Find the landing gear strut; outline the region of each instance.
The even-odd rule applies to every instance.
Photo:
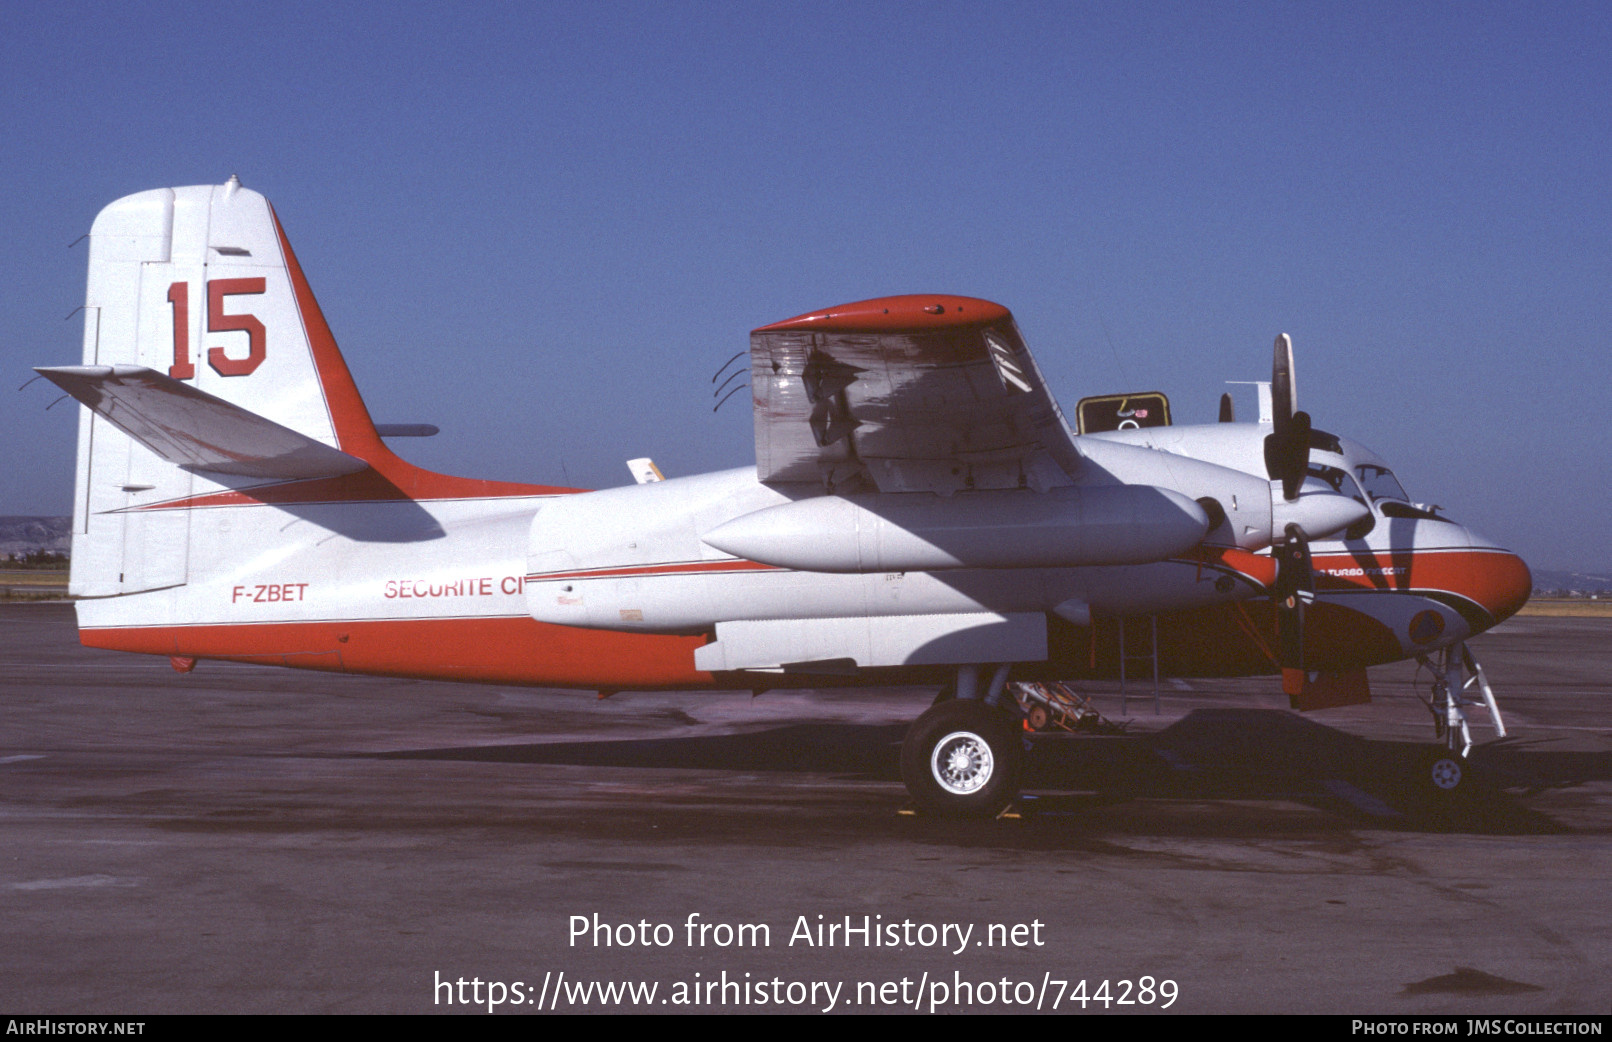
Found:
[[[1000,698],[1007,678],[1007,666],[998,667],[986,692],[979,692],[978,667],[960,668],[956,690],[974,693],[974,697],[958,697],[937,702],[911,726],[901,751],[901,775],[915,803],[926,813],[951,817],[989,817],[1000,813],[1016,796],[1024,749],[1017,718],[1001,702],[1013,707],[1013,700]]]
[[[1442,746],[1424,760],[1422,776],[1434,795],[1449,795],[1470,786],[1467,758],[1473,744],[1466,707],[1483,705],[1497,734],[1502,739],[1507,734],[1495,697],[1482,668],[1464,643],[1460,642],[1438,651],[1435,656],[1419,655],[1417,661],[1433,675],[1431,696],[1424,700],[1433,716],[1435,733]],[[1467,696],[1475,686],[1479,696],[1476,700]]]

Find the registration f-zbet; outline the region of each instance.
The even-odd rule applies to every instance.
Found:
[[[887,297],[811,312],[753,330],[748,355],[756,466],[665,480],[648,460],[634,461],[638,484],[594,491],[461,478],[425,471],[396,456],[382,439],[423,430],[374,424],[272,207],[233,178],[226,185],[150,190],[113,202],[92,225],[82,363],[39,370],[80,402],[71,581],[83,644],[172,657],[177,669],[218,658],[330,671],[613,691],[934,684],[940,697],[913,725],[902,752],[903,775],[918,805],[930,813],[991,814],[1013,797],[1029,729],[1070,727],[1084,712],[1067,684],[1095,678],[1220,677],[1278,673],[1298,709],[1364,701],[1366,666],[1417,657],[1433,670],[1431,707],[1445,741],[1425,780],[1445,790],[1459,785],[1470,740],[1466,707],[1494,702],[1465,641],[1519,610],[1532,586],[1525,563],[1482,536],[1409,498],[1387,462],[1353,440],[1315,428],[1295,404],[1291,344],[1280,336],[1257,422],[1235,422],[1228,396],[1215,425],[1173,426],[1162,394],[1085,398],[1070,427],[1005,307],[948,294]]]

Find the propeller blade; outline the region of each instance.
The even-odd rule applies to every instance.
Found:
[[[1308,469],[1311,428],[1311,421],[1307,412],[1300,411],[1293,416],[1282,447],[1284,456],[1280,478],[1282,482],[1284,499],[1291,501],[1297,498]]]
[[[1284,422],[1277,424],[1273,433],[1267,436],[1264,443],[1264,453],[1268,476],[1273,480],[1281,480],[1284,499],[1291,501],[1297,497],[1308,470],[1312,426],[1308,413],[1301,411]]]
[[[1296,389],[1291,339],[1287,334],[1280,334],[1275,339],[1272,378],[1273,415],[1276,428],[1280,431],[1285,424],[1297,411]]]
[[[1275,339],[1272,378],[1272,395],[1273,433],[1265,440],[1265,457],[1268,477],[1282,482],[1284,498],[1290,501],[1296,498],[1308,469],[1311,425],[1308,413],[1296,410],[1296,390],[1291,339],[1284,333]]]
[[[1230,393],[1223,393],[1220,400],[1219,409],[1219,422],[1224,423],[1230,423],[1235,421],[1233,401]]]
[[[1277,566],[1274,596],[1276,600],[1276,610],[1280,665],[1285,669],[1303,669],[1303,630],[1306,605],[1314,599],[1314,578],[1307,538],[1297,524],[1289,524],[1286,530],[1286,541],[1273,548]]]

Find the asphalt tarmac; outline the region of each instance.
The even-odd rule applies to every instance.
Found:
[[[1495,684],[1512,738],[1478,727],[1478,790],[1446,807],[1428,801],[1403,779],[1433,732],[1405,664],[1373,670],[1374,705],[1292,714],[1273,679],[1167,682],[1157,716],[1150,687],[1132,684],[1126,719],[1113,686],[1089,689],[1122,733],[1039,742],[1019,819],[958,824],[905,815],[897,758],[902,733],[932,697],[924,690],[747,694],[592,694],[336,676],[209,661],[180,676],[164,660],[81,649],[66,605],[0,604],[0,1009],[13,1013],[348,1012],[810,1011],[1309,1012],[1364,1014],[1608,1014],[1612,1005],[1612,619],[1514,619],[1472,644]]]

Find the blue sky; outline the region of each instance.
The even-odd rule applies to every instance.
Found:
[[[709,378],[755,326],[827,305],[898,292],[958,292],[1010,306],[1065,408],[1084,395],[1151,388],[1170,393],[1178,422],[1209,422],[1225,380],[1263,378],[1275,332],[1294,336],[1301,403],[1320,426],[1358,438],[1392,460],[1409,490],[1546,567],[1607,567],[1612,560],[1612,435],[1604,418],[1612,382],[1612,7],[1587,4],[755,4],[9,5],[0,38],[0,237],[0,356],[16,387],[32,365],[77,361],[85,252],[67,248],[108,201],[145,188],[240,179],[273,200],[373,412],[381,421],[438,423],[440,437],[393,443],[423,466],[482,476],[598,487],[630,481],[622,460],[649,453],[670,476],[750,463],[752,430],[742,394],[713,415]],[[69,513],[74,412],[41,381],[0,409],[0,514]]]

